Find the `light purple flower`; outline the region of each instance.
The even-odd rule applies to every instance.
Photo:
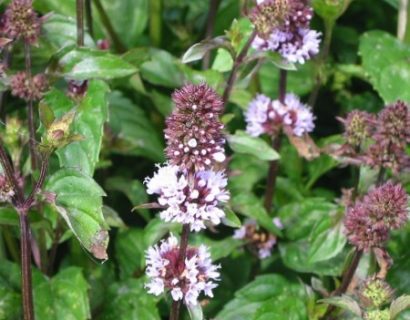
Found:
[[[160,214],[161,219],[167,222],[175,222],[185,224],[191,224],[191,231],[199,231],[206,228],[205,223],[208,222],[217,226],[225,215],[220,206],[229,200],[229,193],[226,189],[227,183],[227,179],[224,172],[220,171],[216,172],[209,170],[196,172],[193,176],[189,183],[187,173],[176,166],[166,165],[163,167],[158,167],[158,172],[151,178],[146,178],[145,182],[148,194],[159,194],[158,203],[165,208]]]
[[[146,285],[149,293],[158,296],[166,291],[170,292],[173,300],[177,301],[182,300],[188,305],[196,305],[198,301],[198,297],[202,292],[209,297],[213,297],[213,289],[218,285],[214,282],[219,280],[219,266],[213,264],[208,250],[206,246],[202,245],[198,248],[188,247],[185,261],[181,263],[179,260],[179,248],[178,241],[172,234],[167,240],[163,240],[160,244],[149,248],[146,252],[146,262],[147,266],[146,271],[149,281]]]

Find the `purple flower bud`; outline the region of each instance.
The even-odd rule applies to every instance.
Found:
[[[408,196],[400,184],[395,185],[391,182],[387,182],[381,186],[372,189],[363,199],[356,202],[354,206],[348,209],[345,221],[346,232],[350,243],[362,250],[367,250],[373,247],[381,247],[388,239],[389,231],[393,229],[397,229],[403,226],[408,221]]]
[[[408,110],[409,107],[403,101],[399,101],[387,106],[379,113],[376,125],[376,131],[374,135],[375,142],[368,150],[364,158],[367,163],[372,166],[383,167],[392,169],[396,173],[410,165],[410,159],[406,153],[406,149],[407,145],[410,141],[410,114]]]
[[[358,111],[356,110],[351,112],[347,115],[346,119],[341,119],[344,125],[345,129],[344,135],[347,143],[354,147],[360,146],[366,139],[370,138],[373,132],[376,119],[373,115],[363,111]]]
[[[181,89],[174,92],[173,99],[176,108],[166,121],[165,137],[167,142],[166,154],[171,164],[179,166],[184,169],[189,169],[200,170],[212,168],[215,163],[220,163],[225,160],[224,147],[225,140],[222,133],[223,125],[219,119],[223,107],[223,103],[221,99],[214,90],[205,84],[198,85],[188,84]]]
[[[46,78],[44,74],[39,74],[30,79],[27,76],[26,72],[19,72],[12,76],[10,81],[10,85],[11,89],[13,95],[27,101],[31,101],[40,100],[48,87],[48,83]]]
[[[15,39],[22,38],[26,41],[31,44],[35,44],[38,40],[40,34],[40,30],[41,24],[40,19],[34,10],[32,6],[32,0],[13,0],[10,4],[6,10],[5,15],[5,32],[8,37]]]
[[[172,234],[167,240],[163,240],[160,244],[149,248],[146,252],[146,264],[147,262],[146,274],[150,281],[145,285],[149,293],[158,296],[166,291],[170,291],[173,301],[183,300],[188,305],[196,305],[198,302],[198,297],[202,292],[209,297],[213,297],[213,289],[218,285],[214,282],[219,280],[220,275],[218,271],[220,267],[213,264],[207,247],[203,245],[197,248],[188,247],[185,261],[179,261],[179,248],[178,241]]]

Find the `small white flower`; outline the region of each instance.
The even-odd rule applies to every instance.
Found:
[[[298,63],[303,64],[312,57],[318,54],[319,50],[320,42],[320,38],[321,34],[313,30],[307,29],[300,29],[298,32],[300,37],[302,38],[302,43],[297,43],[287,42],[281,47],[279,51],[283,57],[287,60],[292,63]]]
[[[214,296],[212,290],[217,286],[215,282],[219,280],[220,275],[218,271],[220,267],[212,264],[209,251],[206,247],[202,245],[198,248],[188,248],[187,255],[184,268],[181,270],[178,260],[179,254],[179,247],[176,238],[171,235],[168,239],[163,241],[158,245],[153,246],[146,251],[146,261],[147,265],[146,272],[149,281],[145,286],[150,294],[159,295],[166,291],[170,291],[173,301],[184,300],[185,304],[196,305],[199,296],[201,292],[210,297]]]

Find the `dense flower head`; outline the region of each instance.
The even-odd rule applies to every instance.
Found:
[[[363,199],[356,202],[355,205],[349,208],[347,214],[345,221],[346,230],[349,241],[360,249],[366,250],[373,247],[381,247],[387,241],[390,230],[402,227],[408,221],[408,197],[403,187],[399,184],[395,185],[390,181],[380,186],[372,189]]]
[[[389,168],[397,173],[401,170],[410,166],[410,158],[406,153],[406,147],[410,140],[410,117],[409,106],[401,101],[396,102],[396,103],[386,106],[378,115],[374,137],[375,143],[369,148],[365,157],[367,164],[373,166]]]
[[[277,133],[281,127],[288,128],[295,136],[301,136],[314,130],[314,117],[309,107],[301,102],[299,98],[293,94],[287,94],[285,98],[285,104],[283,104],[278,100],[272,100],[264,95],[258,94],[254,100],[252,100],[245,115],[245,119],[247,123],[247,132],[253,136],[258,136],[264,133],[271,135],[273,135]]]
[[[395,184],[390,181],[372,190],[364,197],[363,202],[366,207],[370,219],[376,223],[380,223],[391,229],[398,229],[406,223],[408,219],[408,197],[403,187],[399,184]]]
[[[22,38],[29,43],[32,44],[36,43],[40,34],[41,21],[37,14],[34,10],[32,6],[32,0],[12,0],[5,12],[4,30],[8,37],[15,39]]]
[[[223,125],[219,119],[223,106],[222,100],[214,90],[205,84],[195,85],[189,84],[178,90],[173,93],[173,100],[175,104],[174,110],[166,122],[165,136],[167,143],[166,153],[170,163],[188,169],[202,170],[212,168],[215,163],[222,163],[225,159],[224,146],[225,140],[222,133]]]
[[[7,179],[4,175],[0,175],[0,202],[10,202],[15,193],[11,185]]]
[[[23,71],[24,72],[19,72],[12,76],[10,82],[11,90],[13,95],[22,99],[28,101],[40,100],[48,87],[48,82],[44,74],[38,74],[30,79],[27,75],[27,73]]]
[[[385,280],[379,279],[375,277],[371,277],[365,281],[361,289],[359,294],[360,300],[363,306],[367,308],[378,308],[382,307],[392,301],[393,294],[393,290]]]
[[[368,251],[370,248],[377,247],[382,247],[389,238],[389,229],[385,226],[381,224],[372,224],[365,206],[361,202],[357,202],[354,206],[348,209],[344,224],[345,226],[347,237],[350,243],[355,246],[360,250],[364,250]]]
[[[367,320],[391,320],[391,314],[389,309],[377,310],[377,309],[375,310],[369,310],[364,313],[364,319]]]
[[[366,139],[370,138],[373,132],[374,128],[375,120],[373,116],[367,112],[354,110],[347,115],[346,119],[341,119],[344,125],[345,129],[344,135],[347,143],[355,147],[360,146]]]
[[[175,222],[185,224],[190,224],[192,231],[199,231],[206,228],[205,223],[208,222],[217,225],[225,215],[220,206],[229,200],[229,194],[226,189],[227,183],[227,179],[223,171],[216,172],[209,170],[195,172],[193,175],[189,175],[186,170],[181,170],[180,167],[171,165],[160,166],[153,177],[145,180],[148,194],[159,194],[158,203],[166,209],[160,213],[160,217],[167,222]]]
[[[264,1],[258,1],[258,5],[253,10],[250,18],[255,26],[257,33],[252,45],[256,49],[262,51],[272,51],[277,52],[287,61],[293,63],[303,63],[314,56],[319,52],[320,38],[321,34],[308,28],[313,15],[313,11],[308,1],[296,0],[266,0]]]
[[[196,305],[199,296],[202,292],[209,297],[213,297],[213,290],[217,285],[214,281],[218,281],[220,275],[218,271],[219,267],[213,264],[208,250],[206,246],[202,245],[197,248],[188,247],[186,253],[186,260],[180,261],[179,256],[180,252],[179,248],[178,241],[172,234],[168,239],[164,240],[159,244],[149,248],[146,252],[146,260],[147,266],[146,271],[149,281],[146,285],[149,293],[157,296],[169,290],[174,301],[182,300],[188,305]]]
[[[273,248],[277,241],[276,236],[271,234],[270,233],[259,228],[255,220],[247,220],[239,229],[235,230],[233,237],[235,239],[245,240],[251,250],[251,251],[255,252],[259,259],[265,259],[271,256]],[[275,219],[276,223],[278,227],[282,227],[280,220]]]

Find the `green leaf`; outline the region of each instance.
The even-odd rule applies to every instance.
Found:
[[[403,43],[398,40],[393,36],[383,31],[371,31],[362,35],[360,39],[359,53],[362,58],[362,63],[370,82],[386,103],[390,103],[400,99],[406,101],[410,101],[410,92],[408,89],[410,86],[410,65],[407,60],[410,54],[410,46]]]
[[[41,123],[48,129],[54,121],[55,120],[55,116],[53,111],[47,104],[41,103],[39,105],[39,112]]]
[[[282,236],[282,231],[273,223],[272,219],[266,211],[261,201],[253,194],[241,193],[234,196],[231,200],[232,207],[235,211],[255,220],[262,226],[269,231],[275,235]]]
[[[233,66],[234,61],[231,55],[227,50],[220,48],[217,51],[216,56],[213,62],[212,66],[212,70],[215,70],[221,72],[227,72],[231,70]]]
[[[181,229],[181,225],[177,223],[168,223],[158,218],[154,218],[148,223],[144,230],[144,241],[146,248],[155,244],[167,234],[171,232],[175,233],[179,233]]]
[[[195,305],[187,305],[187,307],[191,320],[202,320],[204,319],[203,314],[202,308],[200,304],[199,303]]]
[[[229,47],[229,43],[226,38],[227,37],[222,36],[211,39],[207,39],[195,44],[188,49],[185,53],[182,58],[182,63],[187,63],[199,60],[203,58],[208,52],[216,48],[225,47]]]
[[[261,160],[271,161],[274,160],[278,160],[280,157],[278,153],[267,143],[263,139],[259,138],[252,137],[243,131],[239,130],[233,135],[229,135],[227,139],[232,150],[238,153],[250,154],[253,155]]]
[[[320,225],[325,225],[325,230],[316,234],[311,241],[313,242],[309,250],[308,258],[310,263],[314,263],[322,261],[328,260],[338,255],[343,249],[346,243],[346,237],[344,234],[343,224],[339,222],[336,226],[332,226],[329,228],[327,221],[323,219],[316,228],[320,228]]]
[[[145,264],[144,253],[146,249],[144,238],[144,232],[140,229],[131,229],[129,230],[125,230],[118,233],[117,238],[115,242],[115,256],[117,261],[121,279],[126,279],[132,277],[134,273],[139,271],[143,269]]]
[[[21,304],[20,281],[20,270],[18,266],[6,260],[2,259],[0,265],[0,319],[9,320],[17,320],[21,319]]]
[[[144,285],[144,279],[134,279],[130,278],[122,282],[112,284],[108,289],[105,296],[106,300],[102,307],[100,314],[95,320],[118,320],[120,315],[121,319],[128,320],[160,320],[161,318],[158,311],[154,297],[146,292]]]
[[[233,228],[240,228],[241,226],[242,225],[240,220],[235,213],[229,206],[226,206],[224,207],[225,217],[222,222],[226,225]]]
[[[409,308],[410,308],[410,295],[404,295],[399,297],[392,302],[390,306],[390,316],[392,320],[394,320],[400,313]]]
[[[110,104],[110,120],[109,124],[115,136],[117,143],[112,146],[113,151],[121,154],[137,156],[145,156],[157,162],[162,162],[164,158],[163,148],[163,144],[156,129],[151,123],[143,111],[130,100],[124,97],[122,93],[115,91],[109,96]]]
[[[95,80],[89,82],[88,90],[77,109],[77,113],[76,118],[72,126],[72,132],[83,136],[85,140],[75,143],[73,143],[62,149],[57,151],[59,158],[61,167],[72,168],[77,168],[85,174],[92,176],[99,158],[103,136],[103,127],[108,118],[108,110],[107,95],[109,88],[106,83],[102,81]],[[45,101],[54,111],[59,118],[62,114],[69,111],[72,103],[69,99],[64,97],[57,98],[55,97],[63,94],[54,90],[46,97]]]
[[[134,47],[140,42],[142,33],[143,33],[147,25],[149,14],[149,0],[130,0],[112,1],[104,0],[101,1],[104,8],[110,15],[110,20],[116,33],[120,36],[121,41],[128,47]]]
[[[311,243],[307,240],[298,240],[300,241],[285,243],[279,243],[279,250],[283,263],[289,268],[298,272],[305,273],[313,273],[322,276],[339,276],[343,270],[343,265],[347,253],[344,251],[332,259],[315,263],[309,261],[308,253]]]
[[[362,314],[359,304],[354,300],[350,297],[346,295],[342,295],[341,297],[332,297],[324,299],[319,300],[319,302],[333,305],[349,311],[356,315],[360,317]]]
[[[80,268],[71,267],[61,271],[49,281],[45,280],[41,283],[36,285],[34,288],[35,314],[37,319],[62,320],[68,319],[79,320],[89,319],[91,317],[87,290],[88,292],[88,284],[83,276]]]
[[[284,206],[280,209],[278,214],[286,228],[285,229],[285,234],[288,239],[295,240],[307,238],[316,222],[326,218],[337,209],[336,205],[322,198],[306,198],[301,201],[290,203]]]
[[[303,300],[304,296],[304,291],[301,285],[295,282],[289,281],[280,275],[274,274],[258,276],[255,280],[244,287],[235,293],[235,298],[224,306],[223,310],[216,316],[215,320],[238,320],[261,319],[271,319],[269,318],[260,318],[261,314],[276,298],[282,301],[293,298],[294,301]],[[293,307],[293,310],[286,309],[289,313],[286,315],[282,313],[282,318],[276,318],[279,319],[306,319],[306,316],[301,318],[293,316],[303,313],[304,305],[300,311]],[[280,309],[278,306],[278,312]]]
[[[58,74],[60,73],[65,77],[76,80],[99,79],[103,79],[107,80],[129,76],[138,71],[134,66],[127,62],[121,57],[105,51],[87,48],[76,48],[62,56],[58,63]]]
[[[103,213],[104,219],[109,227],[121,228],[125,229],[126,227],[125,223],[123,221],[119,215],[115,210],[110,207],[104,205],[102,209]]]
[[[320,16],[325,20],[331,22],[332,22],[339,18],[345,11],[349,5],[352,1],[353,0],[313,0],[312,5],[316,13]]]
[[[49,179],[44,190],[57,194],[56,204],[56,208],[80,242],[80,243],[98,259],[107,259],[106,249],[108,245],[108,236],[107,227],[102,212],[102,198],[105,194],[99,185],[91,178],[74,169],[61,169],[52,175]]]
[[[214,261],[230,256],[233,251],[239,247],[243,245],[243,241],[230,237],[220,240],[212,240],[205,236],[199,234],[192,237],[192,243],[197,246],[204,244],[209,248],[211,255],[213,261]]]
[[[271,299],[263,303],[254,316],[252,320],[281,320],[285,319],[290,320],[303,320],[307,319],[307,311],[306,307],[305,302],[300,299],[295,299],[294,295],[284,294],[277,297]]]
[[[64,47],[76,45],[77,39],[77,31],[76,20],[73,18],[54,13],[49,17],[45,21],[42,25],[42,29],[45,37],[57,50]],[[88,33],[85,33],[85,39],[84,37],[85,46],[90,47],[95,47],[95,43]],[[59,0],[59,5],[63,4]],[[34,5],[38,2],[37,0]],[[72,5],[74,6],[74,2]]]
[[[144,79],[153,84],[171,88],[181,87],[183,83],[183,75],[179,69],[177,59],[167,52],[166,51],[156,50],[153,49],[151,52],[151,59],[141,65],[141,75]]]
[[[297,69],[295,64],[293,63],[291,63],[282,57],[279,53],[275,52],[269,52],[268,56],[269,60],[268,61],[273,63],[274,65],[280,69],[291,71],[296,71]]]

